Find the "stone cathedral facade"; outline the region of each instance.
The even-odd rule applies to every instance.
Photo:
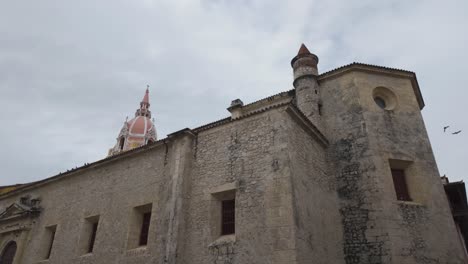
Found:
[[[329,263],[337,264],[378,263],[466,263],[465,251],[459,238],[443,188],[421,113],[424,103],[415,73],[408,71],[358,63],[349,64],[324,73],[317,72],[318,57],[303,46],[291,62],[294,74],[293,89],[247,104],[235,99],[228,108],[231,116],[200,127],[178,131],[158,140],[149,109],[149,99],[146,94],[134,119],[126,122],[107,158],[37,182],[0,189],[0,264],[41,263],[59,264],[90,263],[250,264]]]

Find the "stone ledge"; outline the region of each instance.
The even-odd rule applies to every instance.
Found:
[[[225,235],[220,237],[210,244],[209,243],[208,248],[211,248],[223,246],[232,245],[236,243],[236,235],[234,234],[230,234],[232,235]]]
[[[222,185],[211,188],[208,191],[209,194],[214,194],[228,191],[232,191],[237,189],[239,184],[238,181],[234,181],[234,182],[227,183]]]
[[[423,204],[412,201],[403,201],[399,200],[395,202],[397,203],[395,204],[402,205],[418,206],[424,206]]]
[[[79,256],[79,258],[83,258],[83,259],[87,258],[91,258],[93,256],[93,252],[88,252],[90,253],[86,253]]]
[[[143,255],[147,253],[147,246],[141,246],[136,248],[130,249],[128,249],[125,254],[128,256],[130,256]]]

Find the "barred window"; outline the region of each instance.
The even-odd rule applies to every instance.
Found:
[[[221,231],[221,235],[235,234],[235,200],[233,199],[231,200],[223,200],[222,203],[222,218]]]

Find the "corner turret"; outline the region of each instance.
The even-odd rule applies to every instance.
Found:
[[[318,70],[317,66],[319,61],[318,57],[314,54],[312,54],[304,44],[302,44],[297,55],[292,59],[291,64],[293,68],[294,72],[294,83],[298,79],[302,77],[309,76],[314,76],[314,77],[318,76]]]
[[[296,103],[299,109],[318,127],[320,127],[320,110],[321,106],[319,86],[317,82],[318,72],[317,64],[319,60],[317,56],[311,53],[306,46],[302,44],[297,55],[292,59],[291,64],[294,75],[294,80],[293,84],[296,92]]]

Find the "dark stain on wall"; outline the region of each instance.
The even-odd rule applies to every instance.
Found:
[[[368,178],[363,176],[372,173],[373,168],[364,166],[355,161],[365,155],[367,148],[367,144],[358,140],[348,137],[349,138],[339,140],[334,146],[335,152],[335,158],[340,165],[341,170],[337,177],[337,190],[341,203],[340,213],[342,218],[343,230],[344,250],[345,260],[347,264],[373,264],[384,263],[384,259],[389,259],[389,254],[385,247],[385,243],[388,239],[388,234],[379,234],[370,238],[366,234],[369,229],[373,229],[376,225],[375,220],[371,217],[373,213],[369,195],[375,191],[371,188],[376,188]]]
[[[422,236],[423,229],[422,231],[421,229],[427,221],[428,217],[427,208],[421,205],[415,204],[402,203],[398,205],[398,211],[403,220],[400,226],[410,238],[410,244],[402,249],[402,256],[413,257],[416,263],[427,264],[432,264],[441,263],[439,259],[435,259],[428,256],[427,247],[424,239]]]

